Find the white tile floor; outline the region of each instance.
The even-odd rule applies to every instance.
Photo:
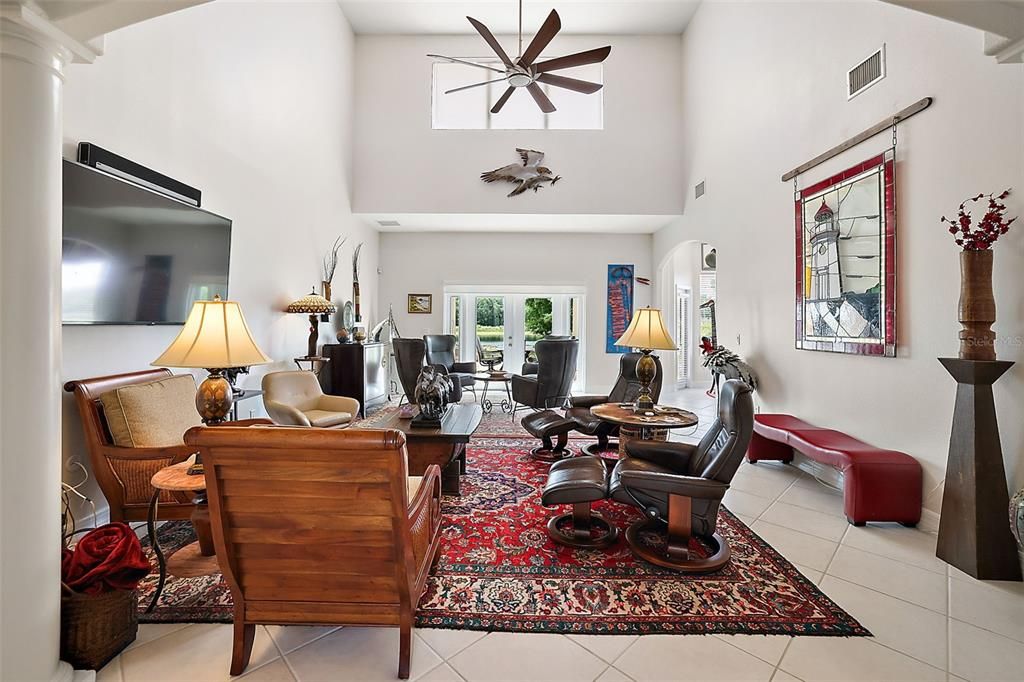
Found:
[[[774,680],[1024,680],[1024,583],[980,583],[934,558],[935,535],[894,525],[849,526],[843,517],[841,496],[787,465],[745,463],[737,474],[725,504],[873,633],[873,638],[829,638],[774,636],[579,636],[419,630],[415,634],[411,680],[601,680]],[[246,682],[396,680],[398,643],[397,629],[260,627]],[[100,682],[131,682],[228,680],[231,633],[229,625],[142,625],[137,642],[98,674]],[[672,392],[662,400],[698,411],[704,424],[712,423],[715,409],[698,391]]]

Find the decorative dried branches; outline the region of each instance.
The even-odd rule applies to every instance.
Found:
[[[347,240],[347,237],[339,236],[335,241],[328,256],[325,256],[323,260],[323,282],[332,283],[338,262],[338,254],[341,248]]]
[[[354,283],[359,283],[359,259],[363,243],[359,243],[354,250],[352,258],[353,278]]]
[[[999,237],[1007,232],[1011,224],[1016,221],[1017,217],[1006,219],[1005,213],[1007,206],[1001,202],[1010,195],[1010,188],[998,195],[990,194],[979,194],[966,200],[960,204],[956,219],[949,219],[942,215],[941,221],[949,226],[948,230],[955,238],[955,242],[965,250],[989,250]],[[966,208],[968,203],[975,203],[986,197],[988,202],[986,213],[976,225],[972,225],[972,217]]]

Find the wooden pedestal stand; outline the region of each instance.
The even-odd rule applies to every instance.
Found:
[[[938,358],[942,364],[958,383],[946,474],[936,556],[979,580],[1023,580],[1015,543],[1009,527],[1007,512],[1009,498],[993,397],[992,386],[1014,363],[1005,361]]]

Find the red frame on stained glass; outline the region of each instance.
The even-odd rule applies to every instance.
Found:
[[[896,353],[896,241],[895,152],[894,148],[795,193],[796,295],[795,345],[798,349],[893,357]]]

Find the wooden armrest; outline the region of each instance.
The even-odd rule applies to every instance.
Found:
[[[410,519],[414,518],[420,511],[423,505],[434,499],[439,500],[441,495],[441,471],[438,465],[434,464],[427,467],[422,478],[422,480],[414,498],[410,502],[408,515]]]

